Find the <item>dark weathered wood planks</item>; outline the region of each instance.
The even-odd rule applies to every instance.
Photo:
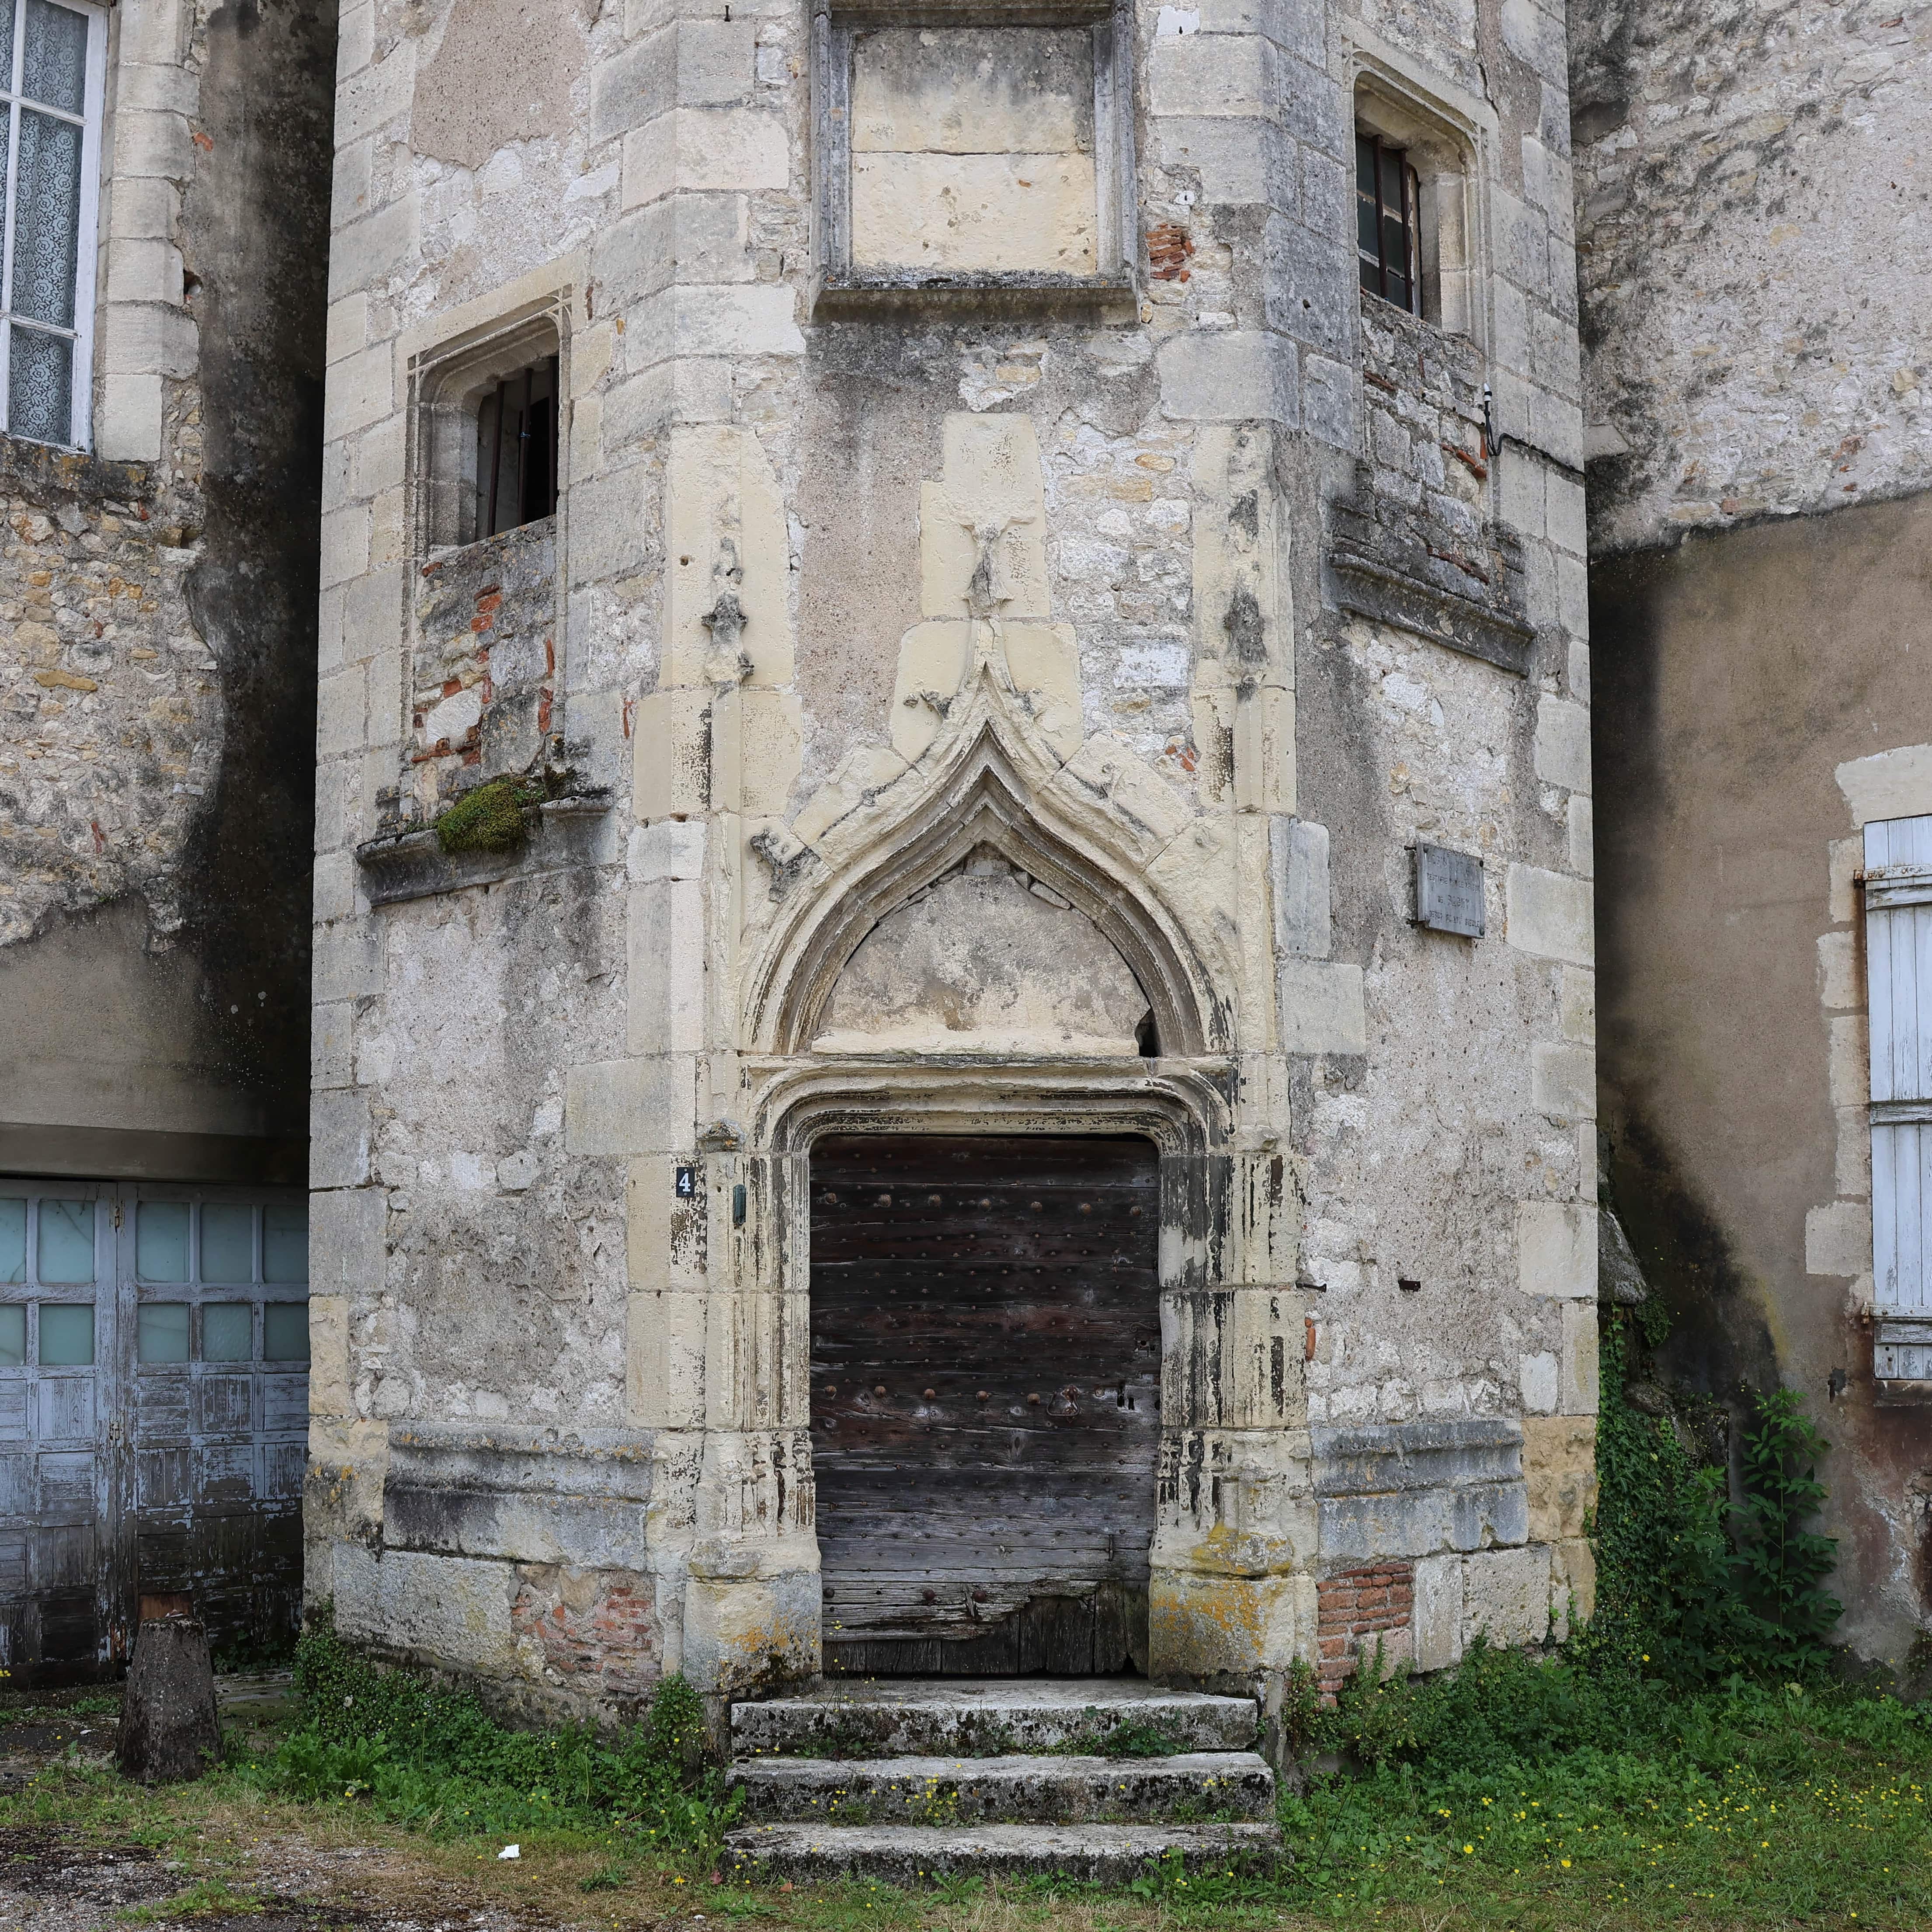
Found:
[[[1158,1168],[1152,1144],[1124,1136],[836,1138],[814,1149],[812,1186],[812,1421],[828,1670],[896,1674],[1111,1672],[1145,1660],[1146,1584],[1159,1432]]]

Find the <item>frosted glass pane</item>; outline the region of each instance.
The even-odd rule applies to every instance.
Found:
[[[38,1310],[39,1362],[41,1366],[70,1366],[92,1365],[94,1360],[94,1311],[92,1304],[42,1304]]]
[[[92,1202],[41,1198],[38,1208],[38,1277],[43,1284],[91,1283],[94,1279],[94,1208]]]
[[[271,1304],[266,1305],[264,1313],[264,1359],[272,1361],[308,1361],[310,1355],[308,1309],[306,1304]]]
[[[0,1198],[0,1284],[19,1285],[26,1281],[27,1203],[23,1198]]]
[[[264,1280],[278,1284],[305,1284],[308,1280],[308,1226],[307,1204],[266,1206],[264,1209]]]
[[[185,1282],[189,1279],[188,1251],[190,1207],[187,1202],[144,1202],[140,1206],[137,1224],[136,1271],[143,1280],[170,1282]]]
[[[26,1358],[26,1310],[23,1305],[0,1305],[0,1368],[19,1368],[25,1366]]]
[[[12,86],[14,8],[0,0],[0,88],[10,92]]]
[[[138,1318],[138,1353],[142,1364],[185,1363],[189,1358],[189,1309],[187,1304],[150,1304],[140,1306]]]
[[[28,0],[22,92],[28,98],[77,116],[84,106],[88,22],[85,16],[68,8],[51,4],[50,0]]]
[[[248,1283],[254,1280],[253,1231],[254,1210],[250,1206],[212,1203],[202,1208],[201,1280],[216,1283]]]
[[[202,1359],[206,1361],[246,1361],[253,1358],[253,1304],[246,1303],[204,1304],[202,1312]]]
[[[11,308],[14,314],[68,328],[74,326],[81,176],[81,130],[78,124],[24,110],[20,118]]]
[[[71,442],[72,345],[69,340],[16,326],[10,328],[8,382],[9,434],[26,440],[62,445]]]

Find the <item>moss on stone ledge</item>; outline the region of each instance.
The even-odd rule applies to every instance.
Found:
[[[525,842],[530,826],[527,812],[564,792],[569,774],[546,768],[530,775],[507,774],[479,784],[450,805],[435,820],[434,826],[440,848],[446,854],[472,851],[501,853],[514,850]]]

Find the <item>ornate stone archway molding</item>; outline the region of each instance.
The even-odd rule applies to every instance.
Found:
[[[1304,1318],[1294,1279],[1298,1204],[1275,1124],[1286,1118],[1285,1064],[1275,1053],[1268,886],[1229,791],[1217,806],[1196,806],[1116,740],[1083,736],[1077,652],[1071,628],[1047,623],[1039,452],[1024,418],[949,422],[946,483],[926,486],[924,621],[902,644],[892,742],[854,751],[794,820],[746,826],[769,872],[748,871],[734,1004],[738,1047],[729,1126],[711,1150],[712,1306],[704,1348],[710,1431],[686,1606],[686,1667],[720,1691],[811,1675],[819,1666],[818,1577],[809,1466],[809,1163],[813,1142],[828,1132],[1138,1132],[1160,1148],[1163,1438],[1152,1559],[1150,1667],[1168,1681],[1268,1684],[1312,1645],[1314,1522],[1303,1388]],[[966,862],[994,854],[1094,927],[1132,972],[1151,1011],[1153,1039],[1102,1057],[1054,1043],[959,1036],[877,1052],[824,1024],[840,976],[880,923]]]

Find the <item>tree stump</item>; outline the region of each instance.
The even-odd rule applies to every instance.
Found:
[[[171,1616],[140,1624],[124,1688],[118,1748],[118,1763],[124,1776],[149,1784],[197,1778],[218,1761],[220,1737],[212,1662],[204,1626],[190,1618]]]

